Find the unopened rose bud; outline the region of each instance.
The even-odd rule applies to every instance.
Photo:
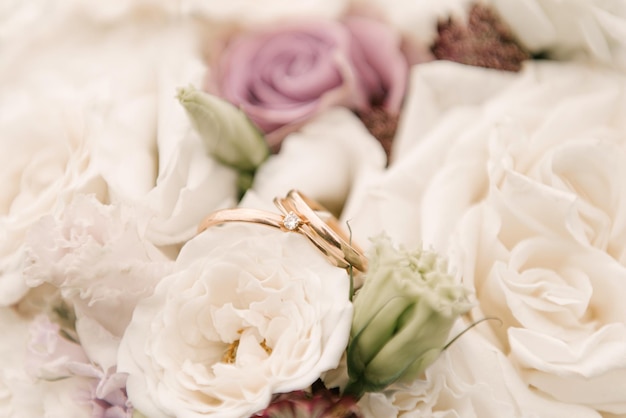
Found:
[[[471,306],[467,298],[467,291],[449,274],[446,260],[434,252],[422,250],[409,251],[402,248],[396,249],[387,237],[381,237],[375,240],[369,259],[370,263],[363,288],[357,293],[354,304],[354,314],[350,339],[347,351],[349,382],[344,392],[359,397],[366,392],[380,391],[393,383],[413,380],[427,368],[441,353],[449,337],[449,332],[459,315],[468,311]]]
[[[212,95],[198,90],[191,86],[179,89],[177,97],[189,115],[194,126],[200,135],[212,156],[221,162],[242,171],[252,172],[269,156],[269,149],[262,134],[252,123],[242,111],[228,102]]]

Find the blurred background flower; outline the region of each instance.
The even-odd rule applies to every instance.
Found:
[[[392,115],[397,115],[404,95],[408,66],[400,48],[400,38],[391,28],[373,19],[355,16],[346,18],[342,21],[312,19],[238,33],[229,39],[223,51],[212,59],[216,64],[216,71],[212,74],[208,88],[242,109],[266,135],[269,145],[276,151],[287,133],[298,128],[316,114],[331,106],[340,105],[363,110],[380,106]]]

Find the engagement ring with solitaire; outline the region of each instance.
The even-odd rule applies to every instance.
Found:
[[[283,198],[275,198],[274,203],[283,214],[279,214],[261,210],[245,208],[236,208],[219,210],[208,215],[199,226],[198,232],[201,232],[213,226],[233,222],[243,222],[260,224],[280,229],[287,232],[298,232],[308,238],[326,257],[334,265],[346,269],[351,267],[361,272],[367,271],[367,260],[360,249],[354,244],[341,227],[337,219],[323,206],[296,190],[292,190]]]

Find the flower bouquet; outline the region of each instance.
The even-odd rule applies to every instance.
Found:
[[[626,417],[626,208],[625,170],[626,164],[626,5],[620,0],[439,1],[403,0],[231,1],[189,0],[31,0],[0,5],[0,143],[2,150],[0,201],[0,416],[21,418],[378,417]]]

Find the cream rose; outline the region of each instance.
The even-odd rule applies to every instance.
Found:
[[[522,80],[513,90],[521,101],[507,110],[508,119],[493,130],[489,143],[487,168],[488,184],[483,202],[464,216],[457,237],[465,281],[474,285],[480,304],[475,315],[494,315],[504,320],[504,328],[494,328],[494,337],[517,365],[526,382],[557,400],[584,405],[615,414],[626,414],[626,395],[616,388],[626,379],[626,348],[619,341],[626,339],[626,315],[621,296],[626,294],[625,238],[626,228],[623,218],[626,188],[622,181],[626,158],[626,136],[624,123],[626,79],[622,74],[573,66],[538,65],[533,77]]]
[[[479,119],[482,112],[481,104],[508,87],[515,76],[510,73],[462,65],[445,61],[436,61],[412,67],[408,93],[394,141],[390,166],[385,170],[367,170],[355,178],[342,216],[342,220],[350,220],[355,241],[367,245],[369,238],[384,232],[396,242],[413,247],[422,243],[443,252],[447,249],[448,236],[454,225],[449,219],[459,217],[473,201],[483,186],[485,160],[482,140],[476,140],[473,131],[467,129]],[[446,192],[446,204],[428,204],[433,199],[425,199],[427,193]],[[458,162],[445,171],[440,168],[451,158]],[[444,188],[431,187],[432,183],[445,182]]]
[[[348,300],[349,278],[345,271],[332,266],[307,239],[297,233],[288,233],[256,225],[230,225],[210,229],[188,242],[181,251],[174,273],[162,280],[152,296],[140,303],[123,338],[118,358],[118,371],[130,373],[127,387],[130,400],[140,412],[151,417],[199,417],[208,415],[236,417],[247,417],[268,405],[272,394],[306,388],[318,378],[322,372],[336,367],[347,344],[353,308]]]
[[[0,146],[1,152],[0,177],[4,183],[0,191],[0,306],[17,302],[28,290],[21,276],[24,260],[23,241],[28,230],[41,216],[51,212],[60,204],[71,201],[77,193],[94,193],[102,198],[106,195],[105,183],[94,168],[90,158],[91,145],[84,134],[84,122],[79,115],[81,101],[70,97],[66,98],[32,95],[27,104],[18,92],[10,91],[7,96],[15,100],[15,107],[0,113]]]
[[[615,64],[626,69],[626,6],[620,0],[590,0],[586,1],[576,0],[563,1],[553,0],[534,0],[523,2],[512,2],[504,0],[490,0],[503,18],[510,25],[516,36],[528,48],[534,52],[548,53],[557,58],[567,59],[584,54],[602,62]]]
[[[146,232],[147,238],[156,245],[177,247],[195,235],[197,225],[208,212],[217,208],[234,205],[236,200],[236,171],[221,164],[211,157],[176,96],[177,88],[191,84],[200,85],[207,69],[203,63],[192,23],[154,28],[148,24],[132,30],[130,36],[123,30],[111,37],[116,40],[115,54],[108,65],[137,61],[133,67],[124,67],[124,74],[118,76],[121,84],[117,93],[99,106],[94,117],[94,136],[98,146],[94,153],[95,164],[107,182],[112,201],[144,208],[150,217]],[[113,88],[118,81],[105,74],[102,83]],[[113,43],[112,39],[100,40],[103,44]],[[143,57],[135,57],[137,50],[142,50]],[[125,45],[129,42],[136,42],[131,49]],[[92,45],[84,45],[92,50]]]
[[[45,216],[31,228],[25,241],[26,261],[23,275],[27,285],[34,287],[49,283],[58,288],[65,301],[72,305],[77,319],[76,328],[81,344],[91,359],[107,369],[116,364],[116,353],[120,339],[130,321],[133,311],[139,300],[149,296],[160,279],[171,272],[174,263],[145,238],[147,223],[146,216],[128,207],[101,204],[92,196],[77,196],[74,201],[54,215]]]
[[[336,214],[340,213],[351,191],[353,183],[372,172],[383,172],[385,165],[385,155],[376,139],[370,135],[358,118],[349,110],[341,108],[332,108],[322,113],[307,124],[298,132],[288,135],[283,143],[280,153],[271,156],[257,171],[252,188],[255,193],[268,201],[277,196],[284,196],[292,189],[297,189],[314,199]]]
[[[395,0],[355,0],[354,4],[366,10],[370,9],[374,12],[385,17],[390,23],[398,28],[423,47],[430,46],[437,36],[437,21],[446,19],[451,16],[462,18],[467,15],[467,9],[472,0],[451,0],[429,1]]]
[[[252,0],[234,0],[226,2],[219,1],[189,0],[182,0],[181,9],[185,11],[201,15],[219,21],[233,21],[250,24],[261,23],[268,23],[296,17],[304,17],[335,18],[342,14],[349,4],[348,0],[304,0],[295,2],[290,0],[267,0],[262,3]]]
[[[560,63],[532,62],[517,76],[445,63],[431,63],[414,70],[414,79],[400,135],[401,150],[388,172],[369,180],[364,192],[352,197],[347,212],[356,214],[352,224],[355,240],[376,229],[387,230],[399,242],[421,242],[442,252],[448,252],[467,286],[475,289],[478,304],[471,317],[476,320],[490,314],[503,320],[501,328],[495,322],[476,328],[509,359],[524,383],[535,388],[544,397],[612,414],[626,414],[626,397],[617,388],[626,377],[625,351],[617,342],[626,339],[626,315],[618,298],[624,293],[625,227],[622,214],[626,189],[622,180],[626,157],[626,125],[624,121],[626,80],[623,74],[599,67]]]
[[[84,24],[71,13],[52,24],[42,25],[38,30],[23,34],[7,46],[6,53],[13,65],[0,69],[0,83],[5,94],[0,103],[1,108],[21,109],[19,118],[16,110],[3,111],[3,137],[7,143],[2,149],[11,149],[10,173],[2,178],[14,179],[20,173],[18,152],[32,156],[32,149],[19,149],[20,136],[29,135],[36,140],[53,142],[61,151],[77,149],[80,167],[68,169],[68,175],[76,176],[88,168],[105,180],[106,188],[83,190],[101,195],[102,200],[146,207],[150,218],[147,230],[148,239],[160,246],[172,246],[176,251],[180,244],[194,235],[196,226],[206,213],[217,207],[234,204],[236,193],[236,173],[209,157],[175,96],[177,87],[191,83],[200,84],[206,72],[201,56],[193,23],[182,18],[157,24],[146,15],[127,14],[113,25],[92,22]],[[6,206],[17,192],[6,188]],[[52,172],[44,174],[52,185],[59,174]],[[42,189],[42,184],[25,180],[23,184]],[[69,135],[72,142],[69,146],[62,145],[61,139]],[[48,154],[51,148],[38,145],[32,145]],[[78,110],[68,115],[68,102]],[[20,239],[10,239],[11,245],[17,245]]]
[[[559,418],[566,416],[581,418],[600,418],[599,414],[591,408],[559,402],[535,393],[528,388],[504,353],[490,343],[476,330],[471,330],[450,346],[433,365],[428,368],[422,377],[407,385],[393,385],[384,392],[366,394],[359,403],[365,418],[392,417],[427,417],[486,418],[517,417],[528,418]],[[467,324],[459,321],[453,331],[453,335],[462,331]]]

